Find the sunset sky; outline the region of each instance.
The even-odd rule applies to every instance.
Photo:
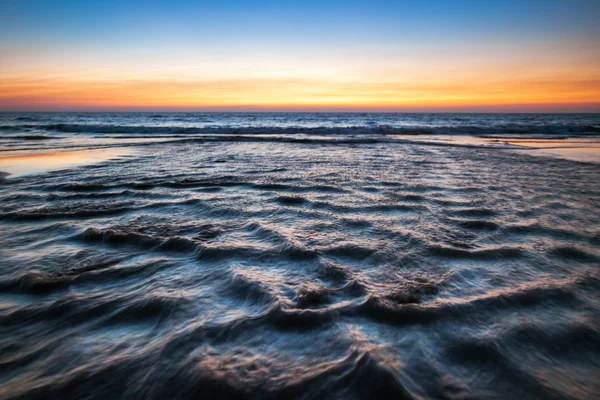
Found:
[[[0,4],[0,110],[265,110],[356,111],[600,111],[600,1],[593,0],[331,1],[204,1],[2,0]]]

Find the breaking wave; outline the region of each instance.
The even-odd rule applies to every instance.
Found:
[[[313,127],[291,126],[287,127],[255,126],[230,127],[226,126],[170,126],[86,124],[24,124],[16,126],[0,126],[0,130],[14,131],[23,129],[48,131],[64,133],[113,134],[160,135],[218,134],[239,135],[380,135],[496,135],[504,136],[509,135],[551,135],[600,134],[600,125],[520,125],[480,126],[464,125],[442,126],[394,126],[390,125],[368,126],[319,126]]]

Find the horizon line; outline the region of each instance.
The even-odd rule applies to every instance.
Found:
[[[273,110],[239,109],[240,110],[224,109],[200,109],[196,110],[182,109],[162,109],[150,110],[144,109],[140,110],[132,109],[69,109],[60,110],[54,109],[50,110],[36,109],[32,110],[24,109],[0,109],[0,113],[145,113],[149,114],[156,113],[232,113],[279,113],[283,114],[287,113],[326,114],[358,114],[362,113],[379,114],[600,114],[600,108],[596,111],[571,111],[559,110],[555,111],[549,110],[532,111],[488,110],[433,111],[421,110],[417,111],[401,110],[295,110],[283,110],[279,109]]]

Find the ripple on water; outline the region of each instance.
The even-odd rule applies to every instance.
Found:
[[[587,398],[599,393],[595,355],[600,348],[598,323],[600,279],[595,268],[600,258],[598,199],[598,166],[540,159],[494,149],[383,143],[256,142],[237,140],[171,143],[139,148],[132,157],[4,181],[0,187],[0,253],[6,266],[0,272],[0,398],[249,398],[458,398],[462,397]]]

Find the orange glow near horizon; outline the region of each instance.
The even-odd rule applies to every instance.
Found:
[[[95,109],[152,110],[252,109],[259,110],[425,110],[496,109],[511,108],[517,110],[572,109],[597,110],[600,103],[600,80],[594,79],[551,81],[522,80],[458,82],[450,78],[451,85],[433,82],[418,84],[410,81],[370,82],[353,82],[318,80],[292,80],[288,79],[262,80],[249,79],[204,81],[139,81],[133,80],[111,81],[80,81],[47,78],[35,80],[0,80],[0,109],[50,110],[57,109],[91,110]]]
[[[19,54],[0,67],[0,110],[166,110],[196,111],[208,110],[303,111],[512,111],[535,112],[551,111],[600,112],[600,57],[593,52],[594,44],[574,48],[572,54],[554,53],[547,48],[515,49],[499,47],[405,49],[403,57],[384,51],[346,50],[330,55],[315,51],[300,57],[281,51],[255,55],[201,56],[189,51],[181,53],[110,54],[80,53],[76,58],[74,50],[50,55],[42,49],[32,54]]]

